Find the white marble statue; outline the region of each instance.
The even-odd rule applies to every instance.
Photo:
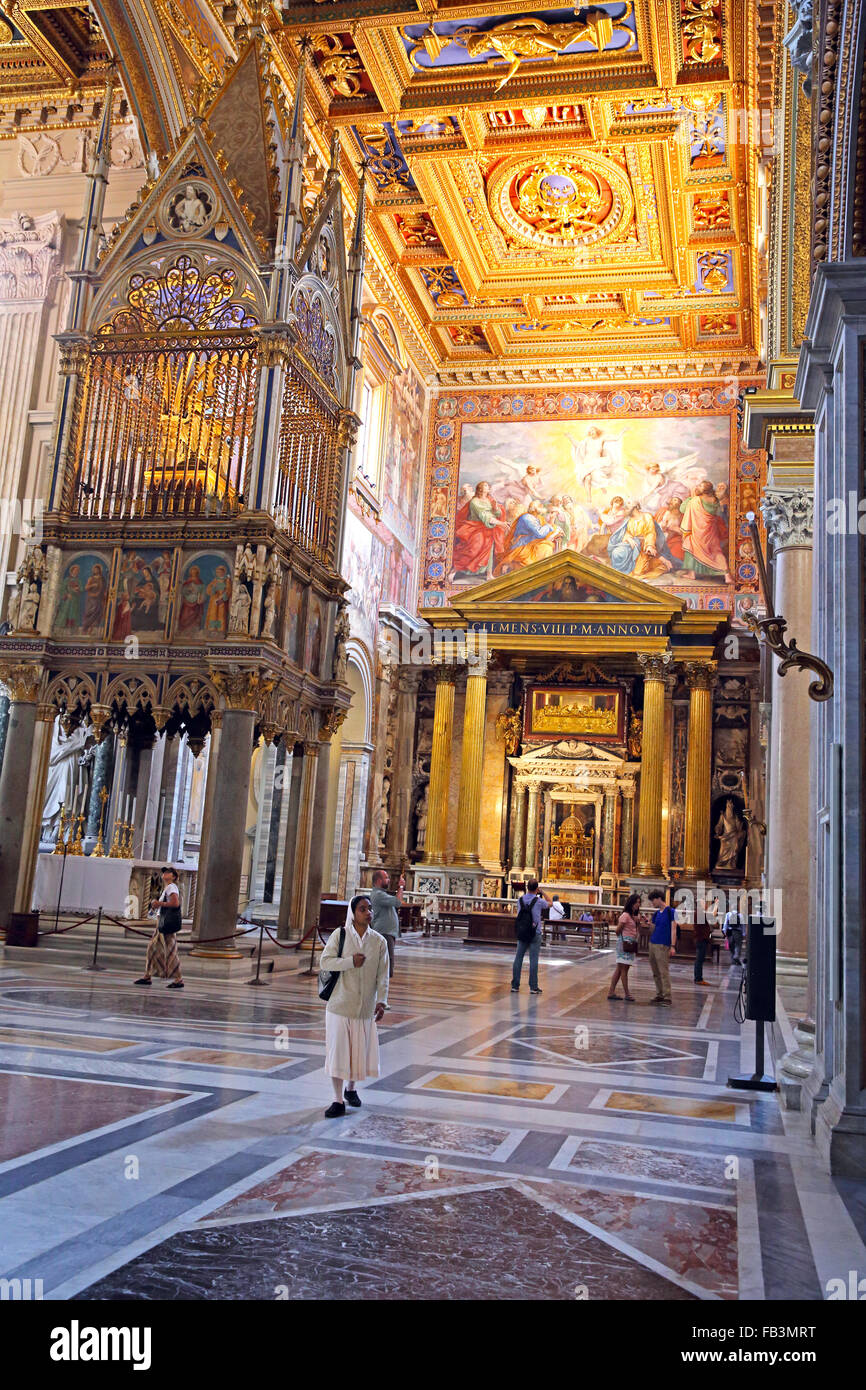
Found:
[[[194,233],[203,227],[207,221],[208,213],[206,206],[198,194],[194,185],[190,183],[185,186],[183,193],[178,194],[172,205],[171,212],[181,231],[188,233]]]
[[[273,638],[275,634],[275,629],[278,591],[276,581],[272,580],[267,587],[264,600],[264,615],[261,636],[265,638]]]
[[[251,603],[251,596],[245,584],[237,583],[232,599],[230,617],[230,633],[248,634]]]
[[[62,805],[71,808],[79,775],[79,760],[84,753],[87,732],[83,726],[78,726],[68,735],[64,734],[59,720],[55,723],[46,784],[46,793],[42,816],[42,837],[44,841],[55,839],[59,825],[60,809]]]

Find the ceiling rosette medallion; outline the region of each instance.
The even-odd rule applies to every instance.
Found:
[[[488,183],[488,206],[501,228],[524,245],[543,250],[570,250],[608,240],[629,226],[634,216],[634,200],[627,174],[610,160],[582,152],[545,155],[542,159],[523,154],[504,161],[496,167]]]

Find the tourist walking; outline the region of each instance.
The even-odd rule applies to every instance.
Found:
[[[629,992],[628,973],[631,966],[636,962],[639,942],[639,932],[637,918],[640,906],[641,894],[635,893],[628,898],[616,925],[616,965],[611,981],[607,998],[611,1000],[623,998],[627,1001],[634,1002],[634,996]],[[624,992],[622,997],[616,993],[616,987],[621,979]]]
[[[704,980],[702,972],[711,936],[712,926],[705,920],[695,922],[694,931],[695,946],[694,983],[706,987],[712,987],[708,981]]]
[[[526,892],[520,896],[516,924],[518,943],[513,965],[511,989],[513,993],[519,991],[524,957],[529,950],[529,986],[531,994],[538,995],[542,993],[538,985],[538,966],[542,935],[542,907],[545,902],[550,903],[551,899],[539,890],[537,879],[529,879]]]
[[[723,931],[727,941],[731,964],[742,965],[742,953],[745,923],[743,918],[738,910],[732,909],[724,916]]]
[[[369,896],[357,894],[350,903],[352,918],[343,929],[332,931],[320,958],[321,971],[337,972],[337,980],[326,1004],[326,1072],[331,1077],[335,1099],[325,1112],[326,1119],[346,1115],[346,1105],[360,1107],[361,1101],[357,1093],[357,1081],[379,1075],[379,1049],[377,1027],[386,1009],[389,977],[389,956],[385,938],[371,928],[372,908]]]
[[[376,869],[372,876],[372,890],[370,894],[372,913],[371,928],[385,938],[389,959],[389,977],[394,977],[395,943],[400,934],[399,915],[398,909],[403,900],[405,879],[400,878],[396,894],[388,892],[390,877],[385,869]]]
[[[144,975],[133,983],[140,986],[151,986],[153,974],[169,980],[168,989],[184,989],[177,946],[177,934],[181,929],[182,923],[177,874],[173,867],[167,866],[160,870],[164,886],[159,898],[150,903],[150,912],[158,911],[157,926],[148,944]]]
[[[676,953],[672,940],[672,933],[676,920],[675,910],[665,905],[664,894],[656,888],[649,894],[650,904],[655,909],[653,913],[653,931],[650,938],[649,949],[650,963],[656,988],[656,995],[651,1002],[655,1004],[671,1005],[671,990],[669,966],[670,957]]]

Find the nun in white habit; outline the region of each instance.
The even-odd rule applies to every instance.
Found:
[[[340,930],[332,931],[320,958],[320,969],[339,972],[337,982],[326,1006],[326,1070],[332,1079],[335,1100],[325,1112],[326,1118],[336,1118],[346,1114],[346,1104],[358,1108],[361,1104],[356,1088],[357,1081],[379,1075],[379,1051],[377,1025],[384,1015],[389,983],[389,957],[385,938],[370,927],[372,912],[369,897],[358,895],[352,899],[342,954],[339,950]]]

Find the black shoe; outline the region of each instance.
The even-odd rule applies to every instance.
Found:
[[[346,1106],[343,1102],[334,1101],[325,1112],[325,1118],[336,1118],[345,1116],[346,1112]]]
[[[519,986],[512,984],[511,987],[511,992],[519,992]]]
[[[534,995],[539,995],[544,992],[539,988],[534,989],[530,989],[530,993]]]
[[[345,1092],[345,1102],[350,1106],[354,1108],[359,1108],[362,1104],[361,1100],[356,1090],[352,1089],[352,1090],[347,1089]]]
[[[136,986],[150,986],[152,982],[151,978],[146,977],[142,977],[133,982]]]
[[[180,981],[175,981],[168,984],[167,988],[172,989],[184,989],[184,982]]]

